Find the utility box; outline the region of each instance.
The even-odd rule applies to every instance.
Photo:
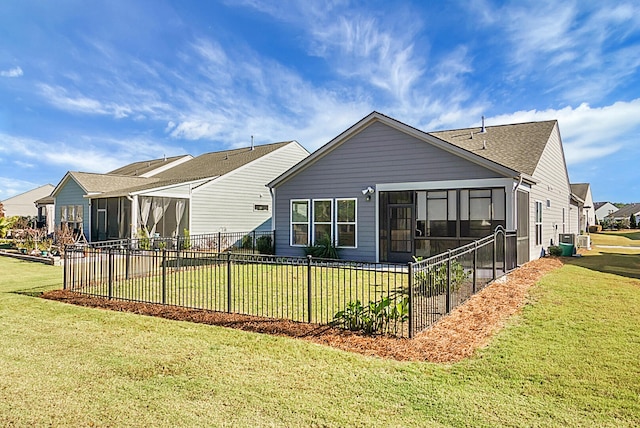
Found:
[[[575,234],[559,234],[559,242],[562,243],[575,245]]]

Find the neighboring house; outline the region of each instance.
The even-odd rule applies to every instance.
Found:
[[[36,200],[49,196],[54,188],[53,184],[47,184],[12,197],[5,200],[1,201],[4,207],[5,216],[8,217],[17,216],[32,217],[36,217],[38,214],[37,208],[34,204]]]
[[[37,220],[36,227],[39,229],[45,229],[47,234],[51,234],[55,232],[55,203],[54,198],[50,195],[35,201],[35,205],[37,210]]]
[[[274,194],[274,224],[276,232],[276,253],[280,255],[303,255],[305,247],[326,233],[341,249],[341,258],[368,261],[407,262],[414,256],[429,256],[491,234],[498,225],[518,232],[518,263],[537,258],[549,244],[558,242],[558,234],[567,227],[571,190],[557,121],[550,121],[454,130],[426,133],[377,112],[372,112],[269,184]]]
[[[589,225],[596,225],[595,208],[589,183],[577,183],[575,184],[571,184],[571,190],[573,198],[578,200],[578,204],[576,216],[577,223],[574,225],[572,224],[571,230],[563,233],[575,233],[575,234],[588,232]]]
[[[594,204],[595,208],[595,212],[596,220],[600,221],[611,214],[615,213],[619,209],[615,205],[609,202],[595,202]]]
[[[624,206],[619,209],[606,217],[607,219],[615,221],[628,221],[633,213],[636,217],[636,221],[640,221],[640,203],[632,203]]]
[[[56,225],[66,224],[78,232],[82,232],[89,242],[134,237],[143,229],[152,236],[171,237],[182,236],[187,229],[191,235],[223,231],[234,232],[271,229],[271,197],[265,184],[308,155],[307,151],[295,141],[285,142],[204,154],[197,157],[187,156],[134,163],[105,174],[68,172],[53,192],[56,208]]]

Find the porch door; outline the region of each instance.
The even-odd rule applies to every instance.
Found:
[[[103,241],[107,240],[107,210],[99,208],[97,211],[97,241]]]
[[[402,263],[408,262],[412,259],[413,251],[413,217],[414,204],[389,204],[388,209],[388,221],[389,227],[387,231],[388,247],[387,259],[389,262]]]
[[[529,220],[530,216],[529,197],[529,192],[517,191],[517,264],[521,265],[529,261],[530,255],[529,232]]]

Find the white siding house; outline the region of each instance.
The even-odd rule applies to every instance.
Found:
[[[307,156],[308,152],[294,141],[203,154],[197,157],[185,156],[168,159],[137,162],[106,174],[95,174],[76,172],[68,172],[53,192],[56,208],[56,225],[67,224],[77,231],[83,233],[88,241],[98,241],[134,237],[140,232],[163,237],[175,237],[187,230],[192,234],[239,231],[246,232],[263,228],[270,230],[271,197],[265,184]]]

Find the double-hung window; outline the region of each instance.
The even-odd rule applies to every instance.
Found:
[[[316,244],[324,238],[328,238],[333,244],[333,201],[330,199],[326,200],[313,200],[313,235],[314,239],[312,243]]]
[[[336,229],[337,235],[337,246],[340,247],[356,248],[356,199],[337,199]]]
[[[309,245],[310,226],[309,218],[310,220],[309,211],[310,200],[291,200],[291,246],[305,246]]]
[[[543,232],[542,227],[543,229],[542,210],[542,202],[536,200],[535,214],[535,218],[536,240],[536,245],[542,245],[543,238]]]

